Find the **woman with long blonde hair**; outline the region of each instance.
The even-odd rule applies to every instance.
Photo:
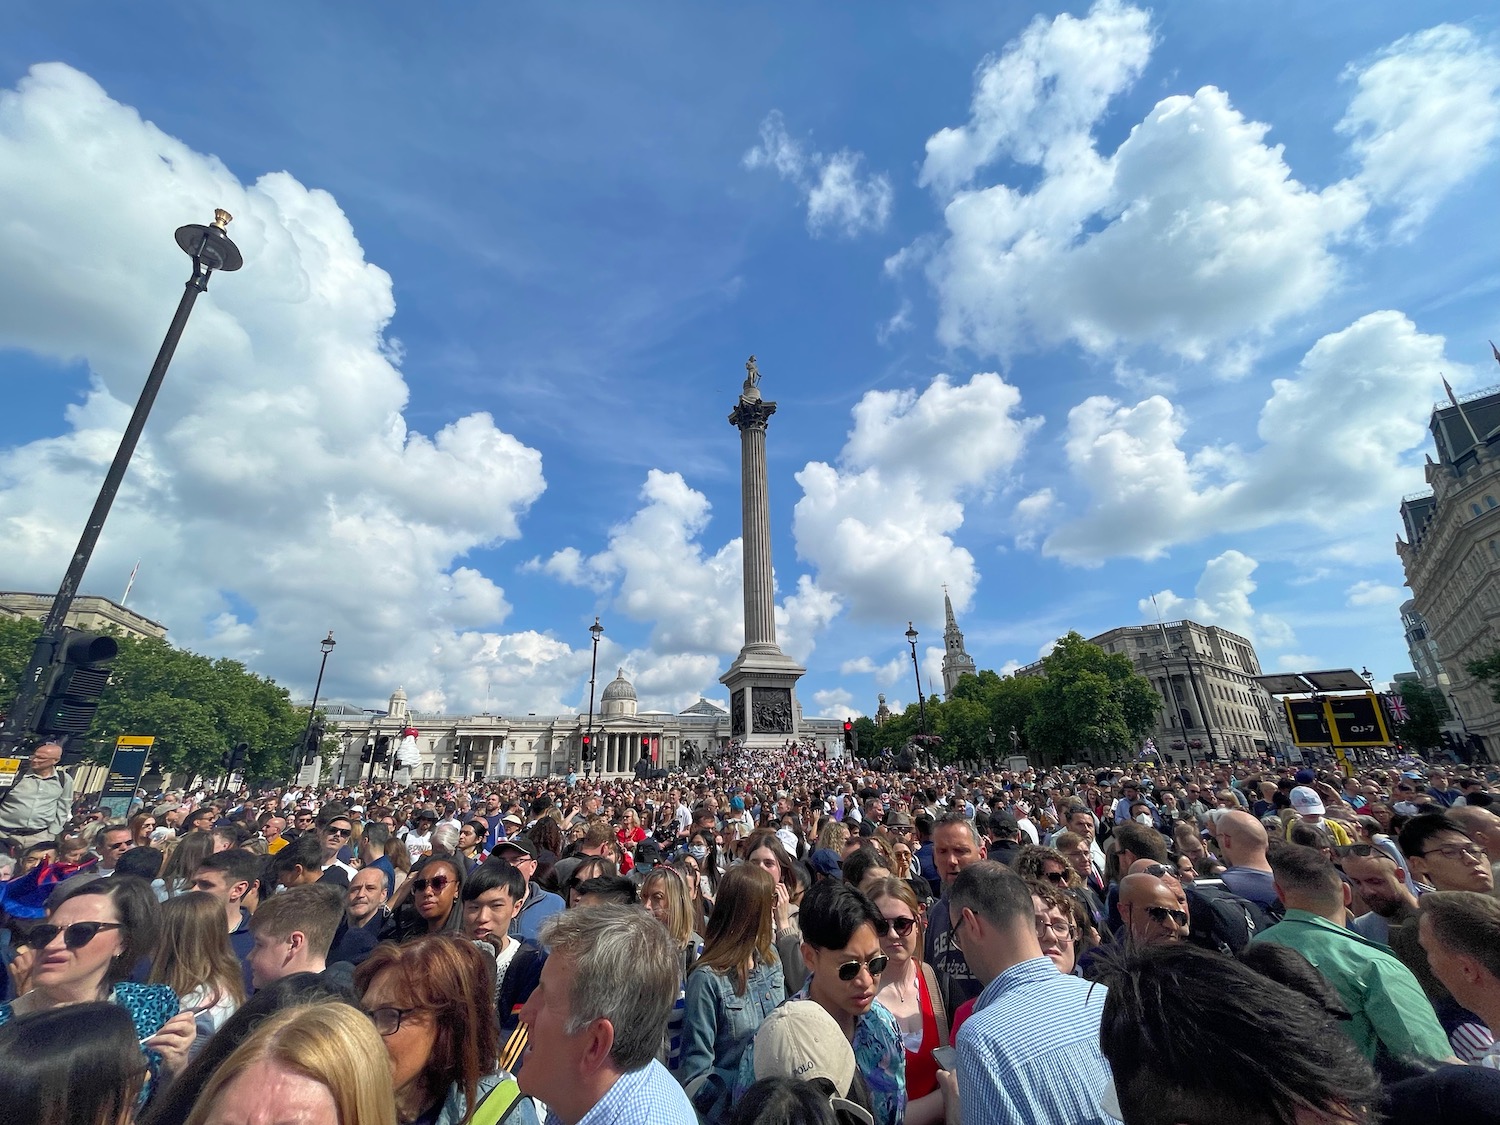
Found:
[[[346,1003],[334,1003],[293,1007],[268,1017],[219,1067],[201,1095],[186,1125],[205,1125],[214,1120],[247,1116],[251,1110],[264,1104],[268,1088],[287,1090],[298,1105],[278,1104],[278,1110],[299,1120],[329,1120],[329,1108],[337,1125],[397,1125],[390,1067],[384,1064],[385,1046],[369,1016]]]
[[[181,999],[182,1009],[194,1012],[197,1025],[197,1037],[190,1052],[194,1054],[246,999],[242,967],[231,947],[225,925],[224,907],[213,895],[200,891],[191,891],[167,900],[160,909],[161,926],[149,975],[149,983],[168,985]]]

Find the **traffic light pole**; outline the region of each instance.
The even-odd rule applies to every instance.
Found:
[[[0,748],[14,745],[32,731],[39,703],[39,687],[57,657],[66,618],[186,324],[198,295],[205,291],[213,270],[235,271],[243,265],[240,252],[224,231],[232,216],[220,208],[212,225],[187,224],[174,232],[178,245],[193,258],[193,270],[132,414],[41,631],[11,707],[0,730]]]

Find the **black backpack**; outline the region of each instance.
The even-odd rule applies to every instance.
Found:
[[[1235,894],[1220,882],[1200,880],[1185,889],[1190,913],[1190,940],[1203,947],[1231,954],[1240,953],[1255,935],[1273,925],[1279,918],[1258,904]]]

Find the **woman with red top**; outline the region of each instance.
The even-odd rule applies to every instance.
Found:
[[[647,838],[647,833],[641,825],[636,809],[632,807],[626,807],[622,816],[622,826],[615,832],[622,852],[619,862],[620,874],[628,874],[634,866],[633,856],[636,846]]]
[[[888,877],[869,887],[869,897],[890,926],[882,940],[882,950],[889,959],[879,981],[876,999],[892,1013],[904,1040],[908,1103],[904,1120],[909,1125],[931,1125],[945,1119],[945,1097],[937,1079],[938,1066],[933,1053],[936,1048],[949,1045],[947,1013],[941,1011],[941,995],[930,967],[922,963],[921,911],[909,882]]]

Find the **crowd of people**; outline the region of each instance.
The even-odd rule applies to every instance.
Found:
[[[75,799],[56,744],[41,744],[0,806],[0,959],[0,1105],[6,1120],[74,1125],[609,1125],[742,1125],[1078,1123],[1485,1121],[1500,1119],[1500,818],[1493,809],[1496,770],[1370,760],[1353,775],[1271,761],[966,771],[950,767],[898,772],[796,752],[733,750],[697,776],[511,778],[143,794],[118,821]]]

